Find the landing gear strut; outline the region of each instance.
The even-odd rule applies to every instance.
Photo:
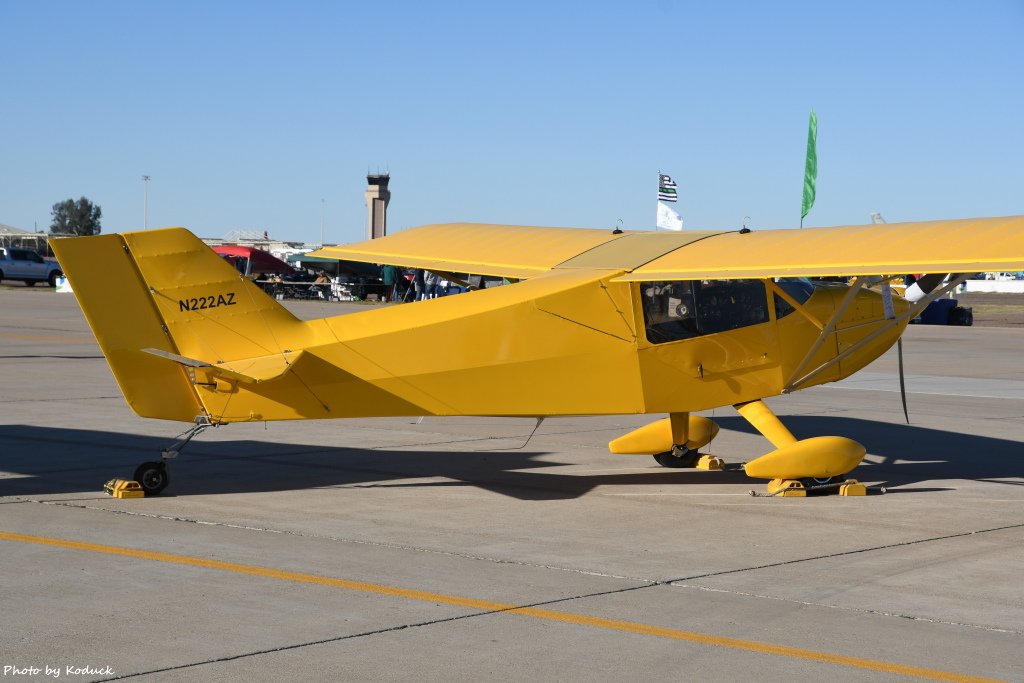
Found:
[[[744,469],[748,476],[773,480],[768,485],[769,495],[802,496],[808,491],[838,489],[839,495],[864,495],[865,487],[854,480],[848,480],[844,477],[861,462],[866,452],[862,445],[844,437],[815,437],[798,441],[761,399],[733,406],[743,417],[775,446],[776,450],[745,464]]]
[[[208,428],[214,425],[207,416],[197,416],[194,425],[178,436],[172,444],[161,452],[161,460],[145,462],[136,469],[134,475],[134,480],[138,482],[147,496],[155,496],[162,492],[168,485],[170,481],[168,467],[169,461],[178,456],[189,442]]]
[[[698,449],[704,447],[714,438],[718,431],[718,426],[707,418],[691,415],[687,413],[671,413],[668,422],[672,444],[670,449],[653,455],[659,465],[670,468],[695,468],[709,470],[721,470],[724,465],[721,459],[708,455],[701,454]]]

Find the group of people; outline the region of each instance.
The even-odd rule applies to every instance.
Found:
[[[275,296],[279,295],[297,298],[317,298],[326,299],[330,298],[332,287],[336,282],[323,270],[319,270],[315,277],[306,271],[298,271],[283,277],[279,274],[269,275],[265,273],[258,274],[255,278],[256,283],[270,295]]]
[[[379,293],[382,301],[403,303],[431,299],[466,290],[459,284],[443,279],[441,275],[422,269],[404,270],[388,264],[381,267],[381,279],[377,280],[371,276],[354,276],[343,282],[340,278],[332,278],[323,270],[318,270],[315,276],[308,271],[298,271],[284,276],[261,273],[255,277],[257,284],[269,294],[278,298],[310,298],[331,299],[333,294],[344,288],[343,293],[359,300],[373,293]]]
[[[385,293],[385,301],[402,302],[418,301],[435,298],[452,293],[452,283],[433,272],[420,269],[415,269],[407,274],[395,266],[384,265],[381,270]],[[459,292],[463,290],[457,287]]]

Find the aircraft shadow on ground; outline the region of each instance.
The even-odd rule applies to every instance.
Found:
[[[248,440],[204,442],[199,437],[172,466],[172,482],[164,496],[183,496],[352,487],[407,488],[471,486],[523,500],[552,500],[577,498],[600,486],[675,486],[705,484],[730,484],[759,487],[759,482],[737,471],[713,473],[662,468],[649,459],[636,456],[623,460],[624,467],[650,465],[650,470],[589,474],[550,470],[566,463],[540,459],[549,453],[537,450],[495,450],[492,442],[481,441],[480,451],[446,451],[443,444],[433,444],[421,449],[359,449]],[[1024,449],[1018,441],[960,434],[913,426],[839,417],[797,416],[785,420],[797,438],[824,435],[844,435],[864,443],[875,462],[862,465],[853,475],[864,481],[904,487],[923,482],[952,479],[988,480],[1014,485],[1024,469]],[[97,494],[107,479],[130,478],[137,464],[155,459],[171,440],[125,433],[0,424],[0,470],[15,474],[0,479],[0,496],[37,496],[74,493]],[[716,418],[723,429],[754,432],[741,417]],[[763,450],[745,455],[747,460],[772,450],[767,441]],[[730,460],[742,454],[718,453]]]

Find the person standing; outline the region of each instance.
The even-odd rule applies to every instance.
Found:
[[[392,265],[384,265],[382,269],[382,276],[384,287],[385,301],[395,301],[397,273],[397,268]]]
[[[424,298],[437,298],[441,277],[432,271],[425,274],[424,281]]]
[[[425,274],[423,269],[415,269],[413,280],[414,294],[414,301],[419,301],[425,298]]]

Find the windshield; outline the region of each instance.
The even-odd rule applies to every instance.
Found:
[[[792,298],[799,304],[802,304],[810,298],[814,291],[814,285],[806,278],[775,278],[775,283]],[[791,313],[796,310],[786,301],[776,294],[773,296],[777,319],[781,318]]]

